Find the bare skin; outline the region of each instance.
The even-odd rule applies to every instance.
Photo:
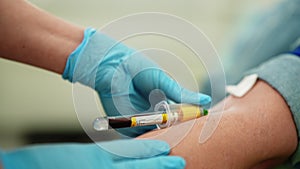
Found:
[[[273,89],[265,83],[260,81],[256,85],[245,97],[241,98],[228,97],[225,101],[226,105],[223,116],[218,128],[209,140],[203,144],[198,143],[199,134],[205,121],[206,117],[198,119],[191,131],[172,151],[172,155],[179,155],[185,158],[187,162],[187,168],[248,168],[263,169],[274,165],[284,160],[293,153],[297,145],[297,135],[291,114],[288,107],[281,96]],[[0,0],[0,57],[21,62],[35,66],[61,74],[63,72],[67,58],[72,51],[82,42],[84,28],[66,22],[41,10],[22,0]],[[164,130],[152,132],[141,137],[152,136]],[[218,106],[213,109],[217,110]]]
[[[41,68],[57,73],[62,74],[68,57],[82,41],[84,28],[67,22],[44,11],[23,0],[0,0],[0,7],[0,57],[20,62]],[[0,169],[3,168],[0,160]]]
[[[21,0],[1,0],[0,3],[0,57],[20,62],[35,66],[61,74],[63,73],[67,58],[70,54],[79,45],[83,38],[83,32],[84,28],[67,22],[52,15],[42,10],[37,8],[25,1]]]
[[[241,98],[230,96],[223,100],[225,103],[225,107],[222,118],[216,130],[209,140],[202,144],[198,143],[199,135],[207,117],[202,117],[196,121],[192,129],[182,141],[172,149],[171,155],[178,155],[184,157],[187,162],[187,169],[197,168],[210,169],[216,169],[220,168],[227,169],[265,169],[276,165],[284,161],[295,151],[297,144],[297,135],[296,130],[291,113],[289,108],[280,94],[266,83],[262,81],[258,81],[251,91]],[[146,134],[140,137],[145,138],[152,137],[159,134],[165,130],[158,130]],[[222,108],[222,104],[218,104],[210,111],[220,111]],[[180,133],[180,127],[177,127],[178,131]]]

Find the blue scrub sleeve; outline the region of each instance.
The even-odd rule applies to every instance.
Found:
[[[299,86],[300,80],[300,59],[297,55],[291,54],[282,54],[268,61],[253,69],[246,73],[247,75],[255,73],[258,74],[259,78],[265,81],[280,93],[285,100],[289,107],[292,113],[297,130],[298,134],[298,145],[297,149],[291,159],[292,165],[296,166],[300,165],[300,148],[299,144],[300,128],[300,84]]]

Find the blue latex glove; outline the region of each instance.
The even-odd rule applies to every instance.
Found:
[[[183,169],[185,165],[185,162],[182,158],[174,156],[165,156],[169,153],[170,149],[167,143],[161,141],[147,140],[122,140],[120,141],[105,142],[100,144],[102,146],[111,150],[119,155],[113,154],[106,151],[95,144],[68,144],[44,145],[29,147],[9,152],[2,154],[2,162],[5,169],[101,169],[141,169],[139,168],[147,169]],[[119,156],[124,155],[127,157]]]
[[[97,90],[101,99],[102,104],[107,114],[111,116],[125,115],[147,111],[151,106],[149,102],[149,94],[155,89],[159,89],[164,92],[166,99],[169,99],[179,103],[187,103],[200,105],[204,105],[210,103],[211,99],[209,96],[203,94],[190,91],[180,86],[153,62],[141,54],[130,48],[110,38],[105,35],[95,31],[94,29],[89,28],[85,30],[83,42],[80,45],[69,57],[62,77],[72,82],[79,82]],[[120,132],[130,136],[137,136],[147,131],[152,130],[154,126],[140,127],[119,129]]]

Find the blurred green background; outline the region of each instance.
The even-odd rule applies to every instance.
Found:
[[[65,137],[76,138],[84,135],[81,127],[78,121],[72,102],[72,85],[56,74],[33,67],[10,61],[4,59],[0,59],[0,75],[1,79],[0,92],[0,147],[6,149],[10,149],[34,142],[33,140],[54,137],[60,138],[63,142]],[[230,44],[230,40],[237,25],[242,23],[243,18],[252,13],[268,8],[271,4],[275,3],[274,0],[245,0],[241,1],[237,0],[191,0],[187,1],[169,0],[108,0],[104,1],[94,0],[66,0],[62,1],[56,0],[31,0],[32,3],[52,14],[79,25],[90,26],[98,28],[111,21],[120,17],[139,12],[161,12],[173,14],[183,18],[191,22],[203,31],[210,39],[222,57],[227,44]],[[190,51],[186,51],[182,45],[171,40],[157,37],[145,36],[138,40],[132,40],[128,42],[132,47],[141,48],[144,46],[149,46],[166,49],[174,53],[179,56],[185,56],[190,55]],[[201,81],[201,77],[204,72],[203,68],[187,59],[187,62],[195,74],[198,81]],[[183,85],[194,90],[196,90],[187,82]],[[185,78],[179,74],[177,78]]]

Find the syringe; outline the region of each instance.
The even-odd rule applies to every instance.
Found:
[[[168,104],[165,100],[156,105],[153,112],[125,116],[103,117],[99,117],[95,119],[93,126],[95,130],[100,131],[107,130],[113,128],[118,128],[133,127],[142,126],[157,125],[158,129],[169,127],[174,124],[190,120],[195,119],[208,114],[207,110],[201,107],[189,104]]]

